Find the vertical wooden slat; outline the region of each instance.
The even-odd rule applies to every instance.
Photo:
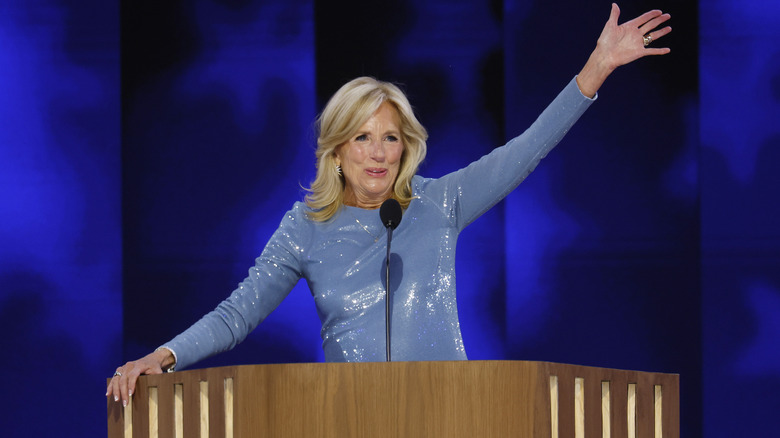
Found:
[[[149,434],[149,438],[159,438],[159,412],[158,387],[148,387],[148,412]]]
[[[121,404],[114,401],[113,397],[111,398],[107,398],[106,402],[107,406],[106,407],[108,423],[107,437],[111,438],[124,438],[124,425],[123,410]],[[107,379],[109,383],[111,379]]]
[[[654,385],[654,438],[662,438],[663,436],[663,385]]]
[[[549,376],[550,392],[550,400],[551,434],[551,438],[559,438],[559,401],[558,380],[558,376]]]
[[[128,403],[123,409],[124,424],[123,433],[125,438],[133,438],[133,403]]]
[[[208,380],[209,408],[209,424],[210,438],[224,438],[225,429],[224,394],[224,377],[216,373],[210,371],[205,375]]]
[[[559,436],[569,438],[574,437],[575,432],[574,415],[575,408],[574,407],[575,398],[574,394],[575,374],[575,369],[571,367],[558,370],[558,389],[559,419],[558,426]]]
[[[601,384],[601,401],[602,423],[602,438],[611,438],[611,431],[610,427],[611,423],[610,419],[611,419],[610,390],[610,381],[602,381]]]
[[[601,411],[602,397],[601,391],[602,391],[601,383],[604,378],[604,374],[598,370],[590,369],[583,367],[585,382],[584,388],[585,400],[585,437],[592,438],[597,438],[602,436],[602,415]]]
[[[208,381],[200,381],[198,386],[199,400],[199,433],[201,438],[209,438],[209,402]]]
[[[636,438],[636,411],[637,389],[637,383],[629,383],[627,386],[627,438]]]
[[[135,438],[146,438],[148,431],[148,420],[147,416],[148,410],[148,390],[146,386],[137,384],[133,394],[130,398],[128,405],[125,409],[125,417],[126,435]],[[128,424],[131,427],[127,429]]]
[[[626,432],[628,428],[627,423],[627,392],[628,383],[626,373],[618,372],[613,374],[611,382],[610,401],[611,409],[610,428],[612,436],[618,438],[622,438],[626,436]]]
[[[149,428],[149,420],[148,415],[149,409],[148,405],[149,389],[148,385],[142,385],[136,384],[135,391],[131,399],[131,403],[133,408],[132,415],[132,438],[148,438]]]
[[[184,393],[183,384],[174,384],[174,407],[173,411],[174,429],[174,434],[175,438],[184,438]]]
[[[552,436],[551,425],[551,406],[549,381],[551,373],[549,363],[537,363],[532,372],[532,379],[536,384],[528,387],[530,390],[529,394],[535,401],[534,417],[528,418],[515,414],[515,410],[512,410],[513,415],[518,417],[527,424],[531,423],[534,425],[529,430],[528,435],[547,438]],[[522,400],[522,394],[517,392],[514,398]],[[336,387],[332,383],[328,386]]]
[[[679,375],[667,375],[663,376],[664,388],[664,402],[662,407],[663,427],[663,438],[679,438],[680,434],[680,412]]]
[[[637,376],[633,379],[637,382],[636,395],[636,415],[637,437],[642,438],[653,438],[654,416],[654,394],[653,385],[654,379],[652,375],[648,373],[643,373],[633,372]]]
[[[188,438],[192,438],[200,436],[200,417],[199,413],[200,397],[199,385],[200,381],[200,377],[199,373],[184,375],[182,380],[183,386],[183,427],[184,437]]]
[[[225,438],[234,438],[234,429],[233,425],[234,417],[233,411],[234,407],[234,397],[233,378],[228,377],[224,381],[224,407],[225,429]]]
[[[158,430],[159,438],[174,438],[174,385],[171,379],[163,380],[162,377],[159,381],[158,392]]]
[[[584,392],[585,380],[581,377],[575,378],[574,391],[574,408],[575,438],[584,438],[585,434],[585,396]]]

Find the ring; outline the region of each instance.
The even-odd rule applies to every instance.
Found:
[[[649,34],[643,35],[643,42],[645,47],[649,46],[652,42],[653,40],[652,36],[648,33]]]
[[[114,374],[114,376],[118,376],[121,377],[122,375],[122,373],[117,370]]]

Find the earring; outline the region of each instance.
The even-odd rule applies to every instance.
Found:
[[[336,165],[335,168],[335,170],[338,176],[342,176],[342,169],[340,165]]]

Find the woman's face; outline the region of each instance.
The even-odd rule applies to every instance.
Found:
[[[336,151],[336,164],[340,165],[346,182],[344,197],[344,204],[369,209],[378,207],[393,194],[393,187],[399,171],[404,145],[401,139],[399,120],[396,109],[386,101],[377,110],[346,143],[342,144]]]

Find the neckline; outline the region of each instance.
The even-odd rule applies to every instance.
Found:
[[[372,209],[368,209],[360,207],[347,205],[346,204],[342,204],[342,206],[347,208],[353,211],[363,211],[370,212],[374,211],[378,212],[379,211],[379,207]]]

